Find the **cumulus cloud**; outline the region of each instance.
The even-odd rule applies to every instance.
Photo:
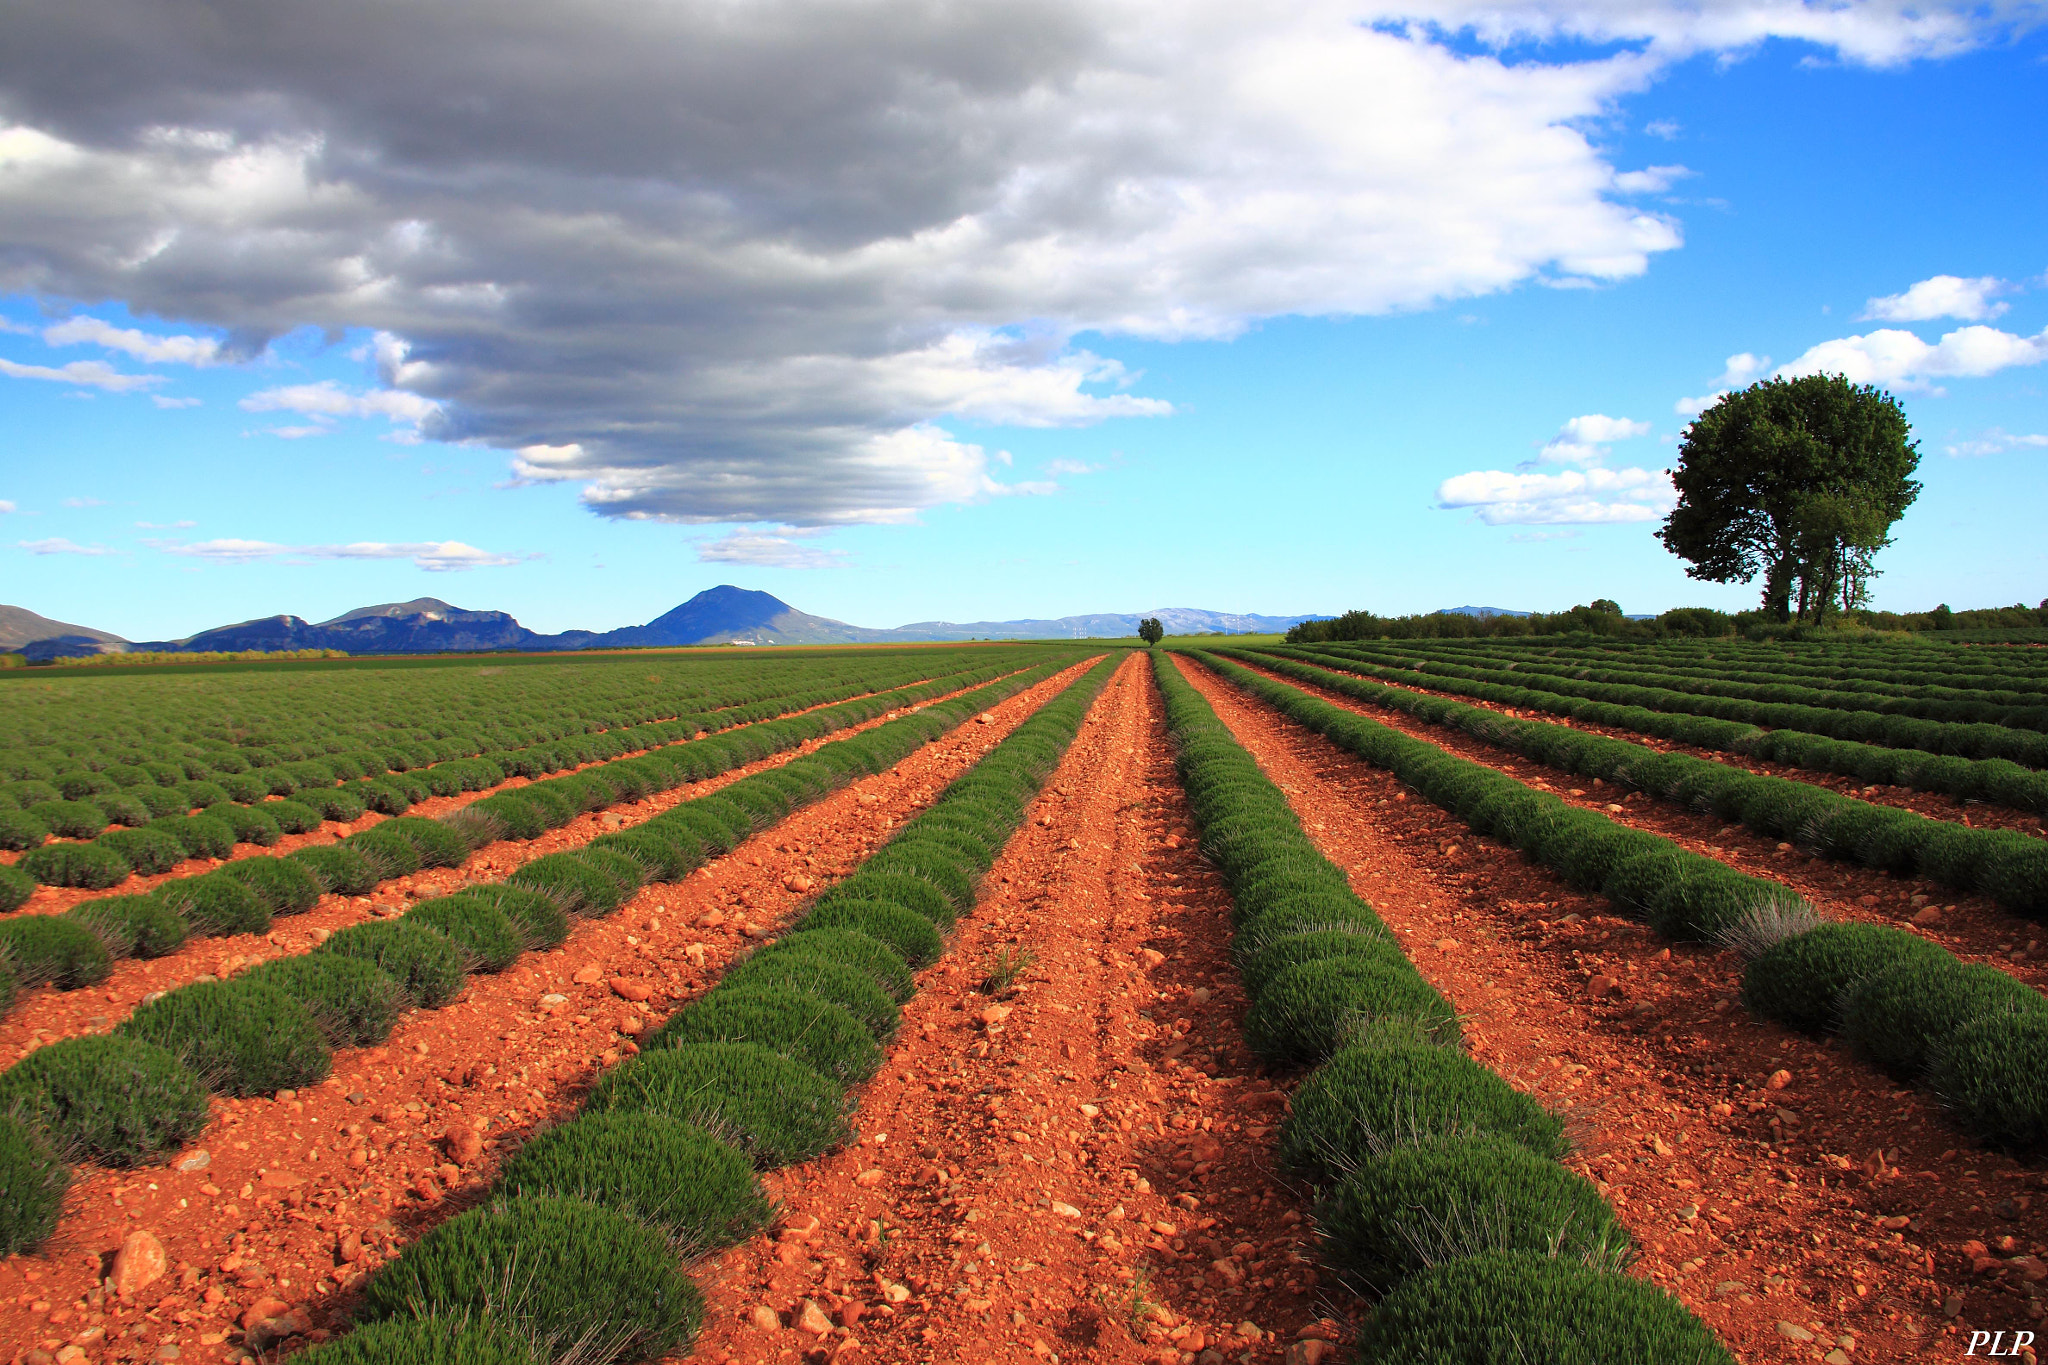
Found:
[[[1615,178],[1616,189],[1630,194],[1663,193],[1679,180],[1691,177],[1696,173],[1683,165],[1650,166],[1642,170],[1620,173]]]
[[[1614,442],[1646,436],[1652,431],[1649,423],[1599,414],[1587,414],[1568,420],[1556,435],[1540,448],[1539,462],[1584,465],[1602,461],[1609,452],[1608,447]]]
[[[2009,433],[2000,428],[1992,428],[1977,438],[1958,442],[1947,447],[1947,453],[1952,457],[1962,458],[1987,456],[2017,449],[2048,449],[2048,434],[2021,434]]]
[[[122,352],[148,363],[177,363],[201,366],[217,363],[222,357],[220,344],[216,339],[185,335],[159,336],[132,329],[118,328],[99,318],[81,315],[43,329],[43,340],[53,346],[87,343]]]
[[[753,566],[803,569],[836,567],[848,561],[846,550],[802,543],[806,532],[799,528],[783,527],[780,534],[742,529],[699,545],[698,557],[701,562],[733,563]]]
[[[1713,382],[1717,386],[1711,394],[1695,397],[1680,397],[1674,404],[1674,410],[1680,417],[1695,417],[1733,390],[1747,386],[1771,370],[1771,357],[1745,352],[1729,356],[1725,362],[1723,374]]]
[[[47,299],[104,299],[220,333],[240,355],[295,327],[371,331],[379,390],[301,384],[258,397],[321,423],[384,416],[406,433],[504,449],[519,478],[575,481],[601,515],[782,526],[903,520],[925,506],[1010,492],[962,424],[1070,425],[1165,414],[1136,379],[1078,349],[1076,336],[1229,337],[1267,316],[1383,314],[1542,283],[1622,281],[1681,242],[1674,222],[1615,199],[1670,183],[1675,167],[1617,173],[1586,133],[1675,61],[1786,37],[1875,66],[1958,52],[2003,35],[2026,10],[2020,1],[1816,5],[1807,0],[1434,0],[1416,5],[1038,0],[991,7],[892,0],[777,0],[739,7],[626,0],[593,9],[522,0],[375,7],[348,0],[282,15],[259,0],[217,0],[199,25],[183,9],[123,0],[77,0],[12,14],[0,62],[0,207],[9,222],[0,289]],[[1576,39],[1535,60],[1522,43]]]
[[[399,427],[397,435],[402,440],[418,440],[421,424],[441,412],[438,402],[398,388],[354,393],[331,381],[324,381],[262,390],[240,400],[239,407],[250,412],[292,412],[315,419],[313,423],[268,428],[266,433],[291,440],[328,434],[333,428],[330,424],[342,418],[384,417]]]
[[[517,564],[534,556],[498,554],[455,541],[408,543],[359,542],[334,545],[291,545],[247,539],[223,538],[193,543],[144,542],[163,553],[215,563],[237,564],[276,559],[295,561],[410,559],[416,567],[434,573]]]
[[[43,539],[17,542],[19,547],[38,555],[73,555],[93,557],[116,555],[122,552],[99,544],[89,546],[79,545],[62,536]]]
[[[196,397],[178,397],[162,395],[151,395],[152,401],[157,408],[171,410],[200,407],[204,401]]]
[[[1479,519],[1491,525],[1609,524],[1656,520],[1675,504],[1676,493],[1666,472],[1635,468],[1614,470],[1597,468],[1544,475],[1503,471],[1477,471],[1448,478],[1438,487],[1438,505],[1451,509],[1472,509]]]
[[[37,379],[68,383],[116,392],[123,392],[163,382],[159,376],[124,374],[102,361],[73,361],[59,367],[20,363],[0,357],[0,373],[14,378]]]
[[[14,513],[17,509],[17,505],[10,500],[0,499],[0,514],[9,514]]]
[[[1981,325],[1972,325],[1948,333],[1932,344],[1903,329],[1886,329],[1820,343],[1777,372],[1789,378],[1816,373],[1840,374],[1857,383],[1879,384],[1906,389],[1928,389],[1936,379],[1984,377],[2007,368],[2033,365],[2048,360],[2048,329],[2028,338]]]
[[[1938,275],[1912,285],[1905,293],[1869,299],[1863,317],[1873,320],[1907,322],[1949,318],[1970,322],[1983,322],[1998,317],[2008,310],[2009,305],[1993,297],[2007,288],[2004,282],[1994,277],[1963,278],[1950,275]]]

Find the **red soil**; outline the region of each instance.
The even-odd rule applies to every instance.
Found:
[[[2048,988],[2048,961],[2042,953],[2048,934],[2037,922],[2012,914],[1984,896],[1962,893],[1923,877],[1904,878],[1805,851],[1640,792],[1628,792],[1531,761],[1508,749],[1481,741],[1447,726],[1430,725],[1389,708],[1370,706],[1320,687],[1305,689],[1325,701],[1502,772],[1618,822],[1651,832],[1751,875],[1775,879],[1798,892],[1829,918],[1890,923],[1935,941],[1959,957],[1991,964],[2039,989]],[[1269,673],[1275,680],[1302,688],[1297,680]]]
[[[1897,786],[1869,786],[1854,778],[1678,743],[1623,728],[1600,725],[1538,711],[1524,711],[1469,696],[1378,676],[1362,675],[1370,681],[1426,695],[1438,696],[1507,716],[1559,725],[1638,744],[1660,751],[1678,753],[1713,761],[1737,763],[1752,773],[1801,781],[1866,801],[1984,828],[2006,828],[2040,836],[2044,829],[2044,816],[1973,799],[1954,797]],[[1369,714],[1382,718],[1377,708]]]
[[[1466,827],[1392,778],[1232,689],[1193,662],[1182,670],[1288,796],[1311,836],[1398,933],[1422,973],[1461,1008],[1474,1055],[1516,1084],[1567,1110],[1577,1127],[1574,1167],[1596,1179],[1642,1244],[1640,1272],[1680,1296],[1746,1361],[1876,1360],[1960,1358],[1968,1329],[2038,1329],[2041,1261],[2017,1268],[1995,1257],[2048,1256],[2048,1177],[2004,1157],[1971,1148],[1923,1096],[1890,1085],[1839,1048],[1754,1019],[1733,1002],[1741,965],[1732,953],[1666,942]]]
[[[882,1073],[861,1095],[860,1146],[781,1173],[776,1185],[789,1208],[778,1243],[736,1247],[704,1267],[711,1312],[695,1357],[713,1361],[795,1361],[801,1356],[897,1362],[1112,1361],[1274,1360],[1320,1314],[1304,1209],[1296,1194],[1275,1184],[1270,1164],[1283,1097],[1245,1051],[1239,1027],[1245,1002],[1227,958],[1229,896],[1194,850],[1195,835],[1175,776],[1148,663],[1130,658],[1102,695],[1026,824],[1002,855],[941,963],[928,970]],[[1036,954],[1015,988],[994,997],[978,988],[999,953]]]
[[[85,1362],[155,1359],[170,1344],[186,1362],[240,1357],[243,1321],[296,1313],[317,1337],[345,1324],[351,1288],[400,1245],[481,1194],[494,1175],[500,1154],[538,1126],[567,1118],[593,1075],[632,1047],[632,1035],[713,984],[734,955],[791,913],[817,882],[842,875],[1082,669],[1081,664],[993,708],[990,724],[967,723],[896,765],[801,811],[680,883],[648,886],[612,917],[578,923],[561,949],[527,955],[501,975],[472,977],[456,1004],[404,1017],[384,1047],[337,1052],[333,1076],[301,1093],[215,1102],[209,1129],[167,1166],[123,1172],[80,1167],[57,1234],[41,1254],[0,1261],[0,1347],[18,1361],[76,1344]],[[167,1273],[126,1299],[101,1285],[125,1237],[149,1231],[164,1247]],[[670,803],[712,789],[708,782],[670,794]],[[545,840],[509,847],[537,857]]]

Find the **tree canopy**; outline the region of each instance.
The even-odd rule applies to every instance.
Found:
[[[1876,552],[1890,543],[1890,528],[1918,496],[1918,448],[1903,410],[1893,396],[1839,376],[1815,375],[1792,379],[1768,379],[1720,399],[1688,427],[1672,477],[1680,498],[1658,533],[1669,550],[1688,562],[1688,577],[1711,582],[1748,582],[1763,574],[1763,608],[1781,621],[1796,618],[1821,622],[1829,612],[1865,605]]]
[[[1159,619],[1147,617],[1141,620],[1138,629],[1139,637],[1149,645],[1156,645],[1164,636],[1164,626]]]

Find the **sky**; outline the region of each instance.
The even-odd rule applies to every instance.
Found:
[[[1774,374],[1842,373],[1897,395],[1915,427],[1924,489],[1879,560],[1874,604],[1900,611],[2048,598],[2048,10],[2038,3],[1434,3],[826,0],[254,4],[254,0],[30,0],[0,46],[0,601],[143,640],[284,612],[318,621],[366,604],[430,595],[549,631],[639,624],[718,582],[768,590],[803,610],[871,626],[1186,607],[1267,613],[1562,607],[1607,596],[1632,612],[1755,605],[1758,586],[1695,583],[1655,537],[1685,423],[1720,394]]]

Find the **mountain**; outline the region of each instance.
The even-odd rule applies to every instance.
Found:
[[[1511,617],[1526,617],[1534,614],[1527,611],[1468,605],[1446,609],[1438,609],[1437,614],[1452,614],[1483,618],[1500,616]]]
[[[483,651],[551,651],[734,644],[902,643],[990,638],[999,639],[1132,637],[1144,616],[1158,617],[1171,634],[1278,632],[1307,617],[1237,614],[1178,608],[1045,619],[956,623],[926,620],[890,630],[865,628],[799,611],[770,593],[720,585],[703,591],[646,624],[600,632],[573,630],[550,636],[531,632],[505,612],[465,610],[433,597],[362,607],[317,623],[292,615],[277,615],[209,629],[184,639],[128,643],[115,636],[50,621],[18,608],[0,608],[0,640],[50,653],[97,653],[105,648],[132,651],[214,651],[332,649],[354,654],[406,654]]]
[[[88,641],[103,644],[125,644],[123,637],[89,627],[53,620],[21,607],[0,604],[0,650],[13,651],[31,643],[62,638]]]

